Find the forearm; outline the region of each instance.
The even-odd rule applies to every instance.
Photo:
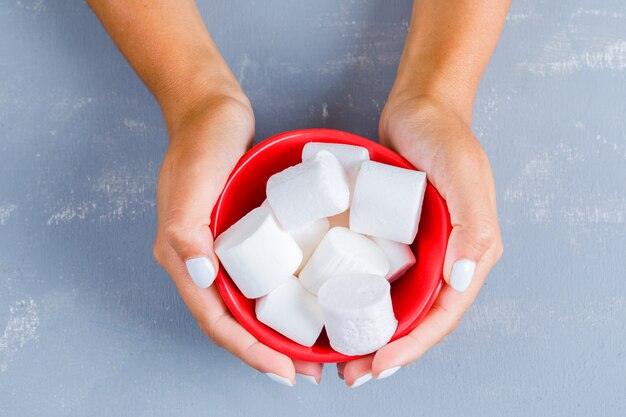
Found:
[[[404,96],[425,96],[453,107],[458,114],[467,121],[471,120],[474,97],[481,77],[498,40],[511,0],[415,0],[409,32],[400,63],[397,78],[391,93],[391,97],[400,98]]]
[[[169,127],[178,123],[186,111],[212,96],[224,95],[243,96],[236,80],[208,33],[193,0],[86,0],[117,46],[160,104]]]

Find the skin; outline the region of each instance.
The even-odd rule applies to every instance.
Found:
[[[157,194],[158,228],[154,246],[154,257],[170,275],[187,306],[206,336],[260,372],[279,375],[295,383],[295,372],[321,379],[322,364],[294,360],[260,343],[235,320],[222,300],[215,285],[202,290],[194,285],[185,267],[185,259],[208,256],[217,271],[218,262],[213,251],[213,237],[209,227],[211,210],[236,162],[251,144],[254,136],[254,115],[249,101],[209,35],[193,0],[87,0],[115,43],[155,97],[161,107],[170,140],[159,177]],[[444,279],[449,283],[452,264],[458,259],[470,259],[478,263],[469,289],[461,293],[446,284],[425,320],[408,335],[363,358],[338,365],[339,374],[349,387],[359,377],[371,372],[376,377],[384,370],[412,362],[454,330],[478,293],[489,271],[503,253],[497,218],[494,181],[488,159],[471,131],[472,108],[479,81],[492,53],[503,25],[509,4],[507,0],[415,0],[411,25],[395,82],[381,116],[379,130],[381,142],[405,156],[419,169],[425,171],[448,204],[453,226],[444,266]]]
[[[363,358],[338,365],[338,373],[350,387],[358,377],[371,372],[374,378],[385,370],[413,362],[457,328],[464,314],[475,299],[489,272],[501,256],[503,249],[497,215],[494,178],[487,156],[471,130],[473,103],[480,79],[498,40],[510,3],[505,0],[415,0],[411,24],[395,82],[382,113],[379,125],[379,134],[381,142],[404,156],[420,170],[427,172],[428,178],[446,201],[453,226],[445,258],[443,271],[446,283],[425,319],[408,335],[389,344],[374,353]],[[464,292],[458,292],[449,285],[452,266],[458,259],[468,259],[478,263],[471,284]]]

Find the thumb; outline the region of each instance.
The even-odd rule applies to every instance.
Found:
[[[484,154],[478,153],[478,156],[466,156],[462,162],[452,168],[457,174],[445,186],[444,194],[448,205],[453,226],[448,243],[444,264],[444,280],[456,291],[463,292],[470,287],[475,274],[476,266],[493,246],[497,245],[501,247],[495,200],[495,188],[489,163]]]
[[[430,102],[424,107],[417,110],[413,119],[408,118],[388,124],[391,129],[387,138],[396,149],[414,163],[417,168],[428,173],[428,178],[444,199],[448,207],[453,228],[448,243],[444,264],[443,276],[447,284],[457,291],[464,292],[474,281],[477,287],[480,280],[475,279],[476,266],[486,253],[497,255],[486,263],[491,267],[502,251],[498,227],[494,180],[488,158],[465,121],[454,112],[447,111],[443,106]],[[488,251],[493,244],[495,250]]]
[[[475,222],[455,225],[450,236],[444,264],[444,278],[447,284],[459,292],[463,292],[469,288],[472,283],[475,274],[476,266],[482,259],[489,249],[499,241],[496,227],[488,222]]]
[[[214,281],[218,267],[218,262],[213,249],[213,236],[209,226],[212,209],[239,155],[231,150],[232,146],[221,140],[205,140],[173,146],[167,164],[168,175],[163,176],[169,183],[163,188],[169,190],[166,198],[163,223],[165,239],[185,264],[190,277],[199,288],[209,287]]]

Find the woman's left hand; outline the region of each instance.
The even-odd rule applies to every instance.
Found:
[[[449,240],[443,268],[445,284],[428,314],[418,326],[407,335],[385,346],[376,352],[365,357],[337,365],[340,377],[344,378],[347,385],[355,387],[373,378],[382,378],[390,376],[403,366],[413,362],[457,328],[463,316],[478,294],[489,272],[501,256],[503,250],[497,216],[494,179],[488,159],[480,144],[472,133],[468,122],[445,104],[428,97],[412,97],[391,98],[387,103],[381,117],[379,128],[381,143],[397,151],[415,165],[418,169],[427,173],[428,179],[447,202],[453,227]]]

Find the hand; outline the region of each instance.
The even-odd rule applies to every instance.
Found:
[[[209,226],[212,209],[234,165],[252,142],[254,134],[254,115],[247,99],[242,93],[237,95],[219,95],[199,100],[184,114],[166,118],[171,141],[163,162],[158,184],[158,229],[154,247],[155,258],[170,275],[189,309],[206,335],[219,346],[226,349],[252,367],[270,376],[273,380],[287,385],[295,383],[295,372],[314,377],[318,382],[321,377],[322,368],[321,364],[296,361],[262,344],[239,324],[225,305],[215,285],[211,285],[218,268],[218,261],[213,250],[213,237]],[[162,106],[170,109],[177,106]]]
[[[477,140],[471,132],[469,121],[444,104],[433,99],[422,97],[396,97],[392,96],[384,108],[379,125],[381,143],[394,149],[414,164],[418,169],[427,173],[428,178],[447,202],[453,227],[449,240],[443,268],[445,284],[428,314],[420,324],[406,336],[386,345],[375,353],[359,359],[338,365],[339,374],[349,386],[359,385],[372,377],[387,377],[403,366],[415,360],[457,328],[464,314],[478,294],[490,270],[499,259],[503,250],[497,216],[494,180],[488,159]]]

